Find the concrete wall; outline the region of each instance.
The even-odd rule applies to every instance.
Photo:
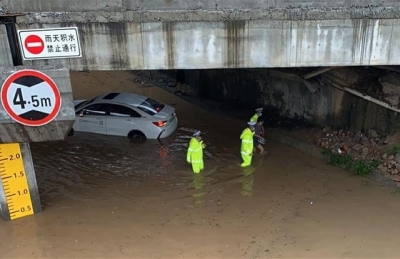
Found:
[[[400,53],[400,2],[396,0],[307,0],[255,0],[251,1],[227,0],[201,0],[197,1],[179,0],[67,0],[3,0],[1,4],[4,12],[24,12],[17,19],[18,29],[48,28],[75,26],[79,28],[83,51],[83,57],[78,59],[26,62],[27,65],[45,65],[62,64],[71,70],[164,69],[254,68],[263,67],[338,66],[371,65],[396,65],[400,63],[397,58]],[[7,54],[0,49],[2,56]]]
[[[64,26],[75,26],[79,28],[81,42],[83,50],[83,58],[76,59],[24,62],[30,65],[51,65],[60,63],[72,70],[108,70],[129,69],[133,70],[150,69],[195,69],[228,68],[285,67],[374,65],[396,65],[400,64],[398,57],[400,53],[400,20],[392,19],[378,20],[332,20],[310,21],[272,21],[268,20],[248,21],[200,22],[175,22],[163,23],[159,22],[145,23],[128,22],[120,23],[69,23],[55,24],[45,23],[27,24],[19,23],[18,29],[48,28]]]
[[[271,76],[268,69],[249,69],[247,70],[205,70],[200,72],[199,79],[200,94],[204,97],[224,102],[229,104],[232,110],[238,109],[239,110],[245,107],[252,109],[260,106],[267,108],[267,120],[273,120],[285,118],[293,119],[298,122],[306,122],[322,126],[330,126],[336,128],[343,128],[366,131],[369,129],[374,129],[381,133],[388,133],[395,129],[396,123],[396,113],[328,85],[321,86],[317,92],[311,93],[306,86],[301,83]],[[271,121],[273,124],[277,121]]]

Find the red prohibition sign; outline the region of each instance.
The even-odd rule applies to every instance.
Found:
[[[49,77],[43,73],[35,70],[27,70],[29,69],[15,72],[6,79],[3,84],[0,91],[1,98],[1,102],[5,110],[10,117],[17,122],[27,126],[42,126],[52,121],[58,114],[60,110],[61,106],[61,97],[58,88],[53,80]],[[14,112],[9,102],[13,100],[8,99],[8,92],[13,82],[20,78],[26,76],[36,77],[39,80],[45,82],[49,89],[54,95],[54,103],[50,113],[46,115],[43,118],[35,120],[30,120],[22,117]]]
[[[35,55],[42,53],[40,52],[43,52],[45,45],[43,40],[38,36],[33,34],[34,35],[30,35],[25,39],[24,43],[26,50],[32,54],[36,54]]]

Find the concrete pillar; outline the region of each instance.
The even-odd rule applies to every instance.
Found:
[[[5,25],[4,24],[0,24],[0,67],[3,66],[7,67],[8,66],[12,66],[13,64],[12,60],[10,47],[9,45],[8,38]]]

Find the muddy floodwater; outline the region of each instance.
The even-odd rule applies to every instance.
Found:
[[[309,257],[319,258],[336,257],[398,257],[400,253],[399,238],[400,193],[396,190],[348,173],[286,146],[268,140],[266,147],[270,154],[263,157],[255,156],[252,167],[241,169],[239,134],[245,126],[244,122],[199,108],[161,89],[137,82],[129,72],[99,72],[95,73],[72,73],[75,98],[89,98],[108,89],[141,93],[176,107],[180,125],[175,134],[167,139],[134,143],[125,138],[76,133],[62,142],[36,143],[31,145],[40,193],[44,210],[38,214],[9,222],[0,222],[1,241],[0,246],[0,258],[190,258],[212,258]],[[185,160],[187,145],[192,132],[199,129],[204,132],[203,138],[208,145],[205,151],[205,172],[194,175]]]

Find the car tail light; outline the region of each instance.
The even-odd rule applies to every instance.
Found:
[[[156,121],[158,122],[153,122],[153,124],[159,127],[162,127],[166,125],[167,123],[167,121]]]

